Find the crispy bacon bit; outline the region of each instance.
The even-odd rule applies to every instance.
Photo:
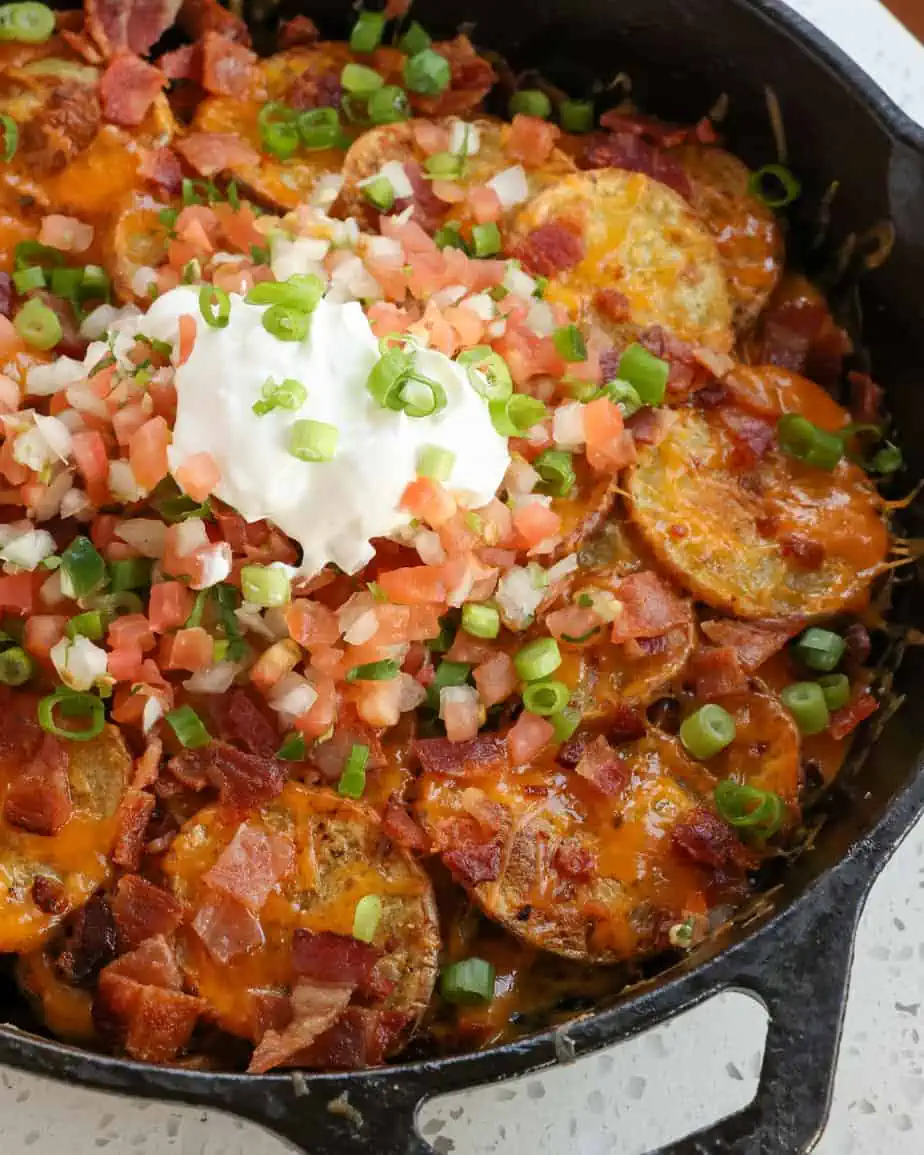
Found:
[[[752,470],[772,446],[775,439],[775,424],[730,406],[724,406],[718,410],[718,418],[730,435],[734,446],[730,462],[731,469],[742,471]]]
[[[139,1061],[151,1063],[165,1063],[175,1058],[187,1045],[200,1015],[207,1007],[206,1001],[179,992],[137,982],[121,975],[104,972],[101,976],[93,1006],[94,1023],[101,1035],[115,1045],[122,1045],[129,1056]]]
[[[482,734],[468,741],[452,742],[447,739],[423,739],[412,742],[412,751],[417,757],[424,772],[444,774],[455,777],[504,771],[508,768],[507,744],[504,738],[494,734]]]
[[[812,540],[801,534],[793,533],[779,537],[782,555],[787,558],[791,558],[797,565],[808,571],[817,571],[824,563],[826,555],[824,546],[820,543]]]
[[[620,582],[616,595],[623,606],[623,611],[613,624],[612,641],[621,642],[633,639],[657,637],[678,626],[686,624],[690,618],[690,606],[670,588],[658,575],[651,571],[644,571],[627,576]]]
[[[660,444],[670,427],[673,418],[671,411],[663,409],[646,406],[626,420],[626,428],[632,435],[633,439],[637,445],[641,444],[653,446]]]
[[[836,740],[842,740],[855,730],[864,720],[874,714],[880,708],[877,700],[869,691],[864,689],[849,703],[832,714],[829,729],[831,736]]]
[[[48,836],[56,834],[71,818],[73,811],[67,771],[68,759],[62,743],[51,735],[46,735],[34,759],[20,770],[8,788],[4,804],[4,817],[10,825],[33,834]]]
[[[732,648],[736,653],[741,666],[747,673],[752,673],[778,652],[798,630],[792,626],[741,622],[727,619],[716,619],[702,622],[700,627],[707,638],[718,646]]]
[[[188,44],[166,53],[159,57],[157,61],[157,66],[166,78],[171,81],[191,81],[200,82],[202,74],[202,57],[201,44]]]
[[[301,46],[309,46],[314,44],[321,38],[318,28],[308,16],[300,14],[282,22],[278,38],[278,46],[280,50]]]
[[[170,989],[178,990],[182,988],[182,973],[177,962],[175,951],[163,934],[148,939],[136,949],[124,954],[106,967],[104,972],[110,975],[118,975],[143,984]]]
[[[256,915],[240,902],[226,894],[218,892],[210,892],[206,900],[200,906],[191,924],[193,929],[213,958],[222,965],[263,945],[265,939],[262,927]]]
[[[325,107],[339,108],[343,93],[338,72],[332,72],[319,75],[308,69],[293,81],[287,96],[287,105],[300,111]]]
[[[393,842],[405,849],[426,852],[430,847],[430,840],[424,831],[410,815],[400,801],[393,797],[388,802],[382,820],[383,833]]]
[[[264,703],[258,702],[254,695],[241,688],[235,688],[227,694],[219,696],[214,713],[218,733],[227,741],[243,748],[247,753],[264,758],[271,758],[280,745],[278,730]]]
[[[100,104],[96,89],[74,82],[65,82],[53,90],[39,112],[22,127],[19,155],[28,167],[40,174],[58,173],[77,155],[89,146],[98,132],[101,117]]]
[[[450,41],[433,43],[433,49],[449,61],[451,72],[450,86],[438,96],[423,96],[412,93],[412,103],[416,111],[427,116],[463,115],[477,107],[486,96],[497,79],[495,71],[489,62],[477,54],[470,40],[463,34]]]
[[[156,802],[154,795],[142,790],[130,789],[126,793],[119,805],[116,815],[116,837],[111,856],[116,865],[136,871],[140,864],[146,837],[147,826],[155,808]]]
[[[216,31],[207,32],[201,43],[202,55],[202,84],[206,91],[214,95],[223,95],[242,100],[248,97],[256,77],[256,55],[245,46],[234,42]]]
[[[443,861],[457,882],[469,889],[482,882],[497,880],[500,872],[502,846],[500,840],[480,844],[464,844],[443,853]]]
[[[296,1065],[327,1070],[358,1070],[381,1065],[387,1055],[412,1019],[409,1013],[349,1006],[329,1030],[311,1046],[297,1055]]]
[[[346,1009],[354,988],[347,982],[317,983],[303,980],[297,983],[292,994],[293,1021],[282,1031],[268,1030],[255,1049],[248,1069],[249,1073],[263,1073],[286,1063],[301,1051],[309,1047],[332,1026]]]
[[[539,275],[552,276],[572,268],[582,260],[585,254],[584,241],[575,231],[564,224],[551,222],[534,230],[516,246],[512,255],[520,260],[528,272]]]
[[[244,823],[238,829],[215,863],[203,876],[203,882],[215,890],[222,891],[255,912],[260,911],[278,882],[290,874],[295,864],[295,848],[290,839],[282,835],[270,834],[260,828]]]
[[[855,622],[848,626],[843,635],[846,646],[846,657],[853,673],[857,673],[868,660],[872,650],[872,643],[870,635],[865,626],[859,622]]]
[[[727,386],[722,382],[717,381],[696,391],[694,398],[694,404],[699,408],[706,410],[716,409],[727,402],[729,394]]]
[[[59,880],[48,876],[39,875],[34,878],[31,889],[32,899],[38,909],[47,914],[56,915],[63,915],[68,909],[68,902],[64,886]]]
[[[218,0],[183,0],[178,16],[180,27],[192,40],[200,40],[209,32],[216,32],[230,39],[246,45],[250,45],[250,34],[243,19],[224,8]]]
[[[603,794],[612,797],[620,795],[626,786],[627,780],[626,764],[616,753],[604,737],[598,736],[584,751],[575,768],[575,772]]]
[[[127,51],[144,56],[173,24],[180,9],[180,0],[85,0],[85,13],[87,29],[105,55],[113,55],[120,51]]]
[[[660,635],[652,638],[638,638],[630,639],[624,643],[626,655],[633,660],[641,660],[645,658],[660,655],[666,653],[669,647],[669,641],[666,635]]]
[[[615,323],[627,322],[631,317],[630,302],[624,294],[613,288],[604,288],[596,291],[593,300],[594,308],[606,319]]]
[[[169,767],[181,781],[186,781],[186,774],[194,779],[201,774],[218,792],[221,805],[229,811],[246,813],[258,804],[276,798],[285,784],[285,768],[276,760],[246,753],[222,742],[214,741],[208,745],[196,750],[185,750],[171,761]]]
[[[691,816],[676,824],[671,833],[672,844],[676,850],[698,864],[715,868],[728,868],[743,869],[748,863],[747,852],[734,831],[713,813],[703,808],[697,808]]]
[[[166,79],[159,69],[135,56],[124,52],[114,56],[100,80],[100,96],[103,115],[110,122],[123,126],[136,126],[142,123],[156,97],[165,85]]]
[[[121,951],[132,951],[150,937],[172,934],[182,921],[182,908],[177,899],[160,887],[136,874],[128,874],[119,879],[112,901],[112,912],[117,930],[119,947]]]
[[[167,192],[172,193],[179,191],[182,183],[182,168],[179,160],[171,149],[165,147],[148,150],[142,154],[138,169],[139,175],[151,183],[159,186]]]
[[[378,998],[387,996],[393,986],[375,973],[376,966],[382,956],[382,951],[372,945],[361,942],[351,937],[330,932],[315,932],[304,929],[296,929],[293,936],[292,953],[292,964],[295,975],[318,983],[347,982],[365,997]]]
[[[593,852],[584,847],[577,838],[565,839],[557,848],[553,860],[553,865],[562,876],[575,880],[586,880],[592,877],[597,865],[596,857]]]
[[[851,387],[851,412],[856,422],[860,423],[880,425],[883,421],[882,405],[884,397],[884,390],[875,383],[869,375],[857,372],[850,372],[847,377]]]
[[[208,177],[225,170],[243,166],[253,166],[259,164],[259,155],[251,146],[234,134],[226,133],[192,132],[177,141],[176,147],[188,162],[200,175]]]
[[[698,650],[692,657],[689,668],[694,684],[696,697],[703,700],[710,700],[744,692],[748,685],[747,675],[740,662],[737,651],[731,647],[710,647]]]
[[[608,721],[606,732],[606,738],[612,746],[622,745],[643,737],[647,730],[644,711],[639,708],[621,702],[613,710]]]
[[[589,138],[579,161],[582,168],[592,169],[613,167],[644,174],[666,185],[688,200],[692,194],[691,185],[679,159],[635,133],[618,132],[609,134],[595,133]]]
[[[163,752],[163,743],[159,738],[149,737],[143,754],[135,760],[133,776],[131,782],[131,787],[136,790],[143,790],[153,785],[159,779],[160,765]]]
[[[667,385],[668,395],[675,400],[679,400],[697,392],[714,381],[715,373],[703,364],[694,348],[690,344],[675,336],[659,325],[651,325],[639,334],[639,342],[654,355],[668,362],[670,367]]]
[[[57,959],[58,970],[71,985],[78,986],[91,985],[103,967],[115,957],[117,942],[116,926],[110,906],[102,894],[96,893],[76,915],[68,933],[64,947]]]

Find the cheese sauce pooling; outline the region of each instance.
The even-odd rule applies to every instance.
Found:
[[[405,488],[415,478],[422,449],[439,446],[455,455],[447,486],[465,506],[476,508],[493,499],[510,461],[506,441],[493,429],[487,405],[472,386],[464,369],[439,352],[422,348],[415,357],[415,371],[438,382],[446,392],[447,406],[435,416],[416,418],[382,408],[366,390],[367,377],[379,358],[379,346],[359,303],[334,304],[323,299],[312,315],[307,339],[294,342],[278,340],[262,326],[264,310],[232,293],[229,323],[225,328],[211,328],[200,314],[197,288],[181,287],[164,294],[137,323],[139,332],[176,343],[180,315],[193,316],[198,332],[191,356],[176,371],[178,409],[168,461],[173,474],[194,454],[208,452],[215,460],[222,478],[214,493],[249,521],[269,520],[303,547],[302,575],[311,576],[331,562],[353,573],[375,557],[370,539],[391,535],[411,520],[398,506]],[[308,464],[288,452],[292,423],[305,418],[337,427],[337,450],[332,461]],[[278,384],[291,377],[307,388],[307,400],[296,410],[277,408],[259,417],[252,411],[268,380]]]

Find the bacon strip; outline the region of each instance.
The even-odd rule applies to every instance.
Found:
[[[844,739],[866,719],[874,714],[879,709],[879,702],[868,690],[864,690],[846,705],[832,714],[829,730],[832,737],[838,740]]]
[[[292,964],[294,972],[300,977],[322,983],[344,982],[352,984],[364,997],[383,998],[391,991],[393,983],[375,974],[376,965],[382,957],[382,950],[351,937],[330,932],[315,932],[305,929],[295,929],[292,947]]]
[[[254,1052],[248,1069],[248,1073],[263,1073],[284,1064],[301,1051],[309,1047],[334,1024],[347,1007],[354,988],[349,982],[318,983],[301,979],[296,985],[292,994],[293,1020],[283,1031],[267,1030]]]
[[[686,624],[690,619],[690,608],[687,602],[672,590],[658,575],[651,571],[643,571],[628,576],[620,582],[616,594],[623,607],[623,611],[613,624],[612,635],[613,642],[623,642],[633,639],[657,637],[678,626]]]
[[[183,0],[179,13],[179,25],[192,40],[199,40],[209,32],[216,32],[241,44],[250,45],[250,35],[245,22],[222,6],[218,0]]]
[[[9,786],[4,803],[4,817],[10,825],[33,834],[48,836],[56,834],[71,818],[73,811],[67,771],[68,759],[62,743],[51,735],[46,735],[34,760],[20,771]]]
[[[430,841],[425,832],[409,814],[400,802],[393,798],[387,804],[382,821],[383,833],[396,844],[407,850],[426,851],[430,848]]]
[[[551,222],[534,230],[516,246],[512,255],[520,260],[529,273],[545,276],[552,276],[572,268],[583,259],[585,252],[583,239],[574,231],[561,223]]]
[[[259,155],[251,146],[234,134],[207,132],[191,132],[176,142],[176,148],[196,171],[201,175],[207,177],[220,172],[244,166],[257,166],[260,161]]]
[[[136,871],[140,865],[145,842],[145,832],[156,805],[156,798],[145,790],[129,789],[123,798],[116,813],[116,837],[111,856],[112,860],[116,865]]]
[[[349,1006],[330,1029],[313,1044],[294,1058],[294,1065],[326,1070],[357,1070],[381,1065],[396,1042],[412,1020],[412,1015],[404,1012]]]
[[[213,958],[222,965],[263,945],[265,936],[257,915],[235,899],[221,892],[209,892],[208,897],[200,906],[191,925]]]
[[[86,0],[84,5],[87,29],[107,57],[123,50],[144,56],[173,24],[180,9],[180,0]]]
[[[575,772],[603,794],[609,797],[619,796],[623,791],[627,783],[627,769],[624,761],[618,757],[604,737],[598,737],[585,749],[575,767]]]
[[[165,1063],[175,1058],[188,1044],[200,1014],[207,1009],[206,1001],[176,991],[138,982],[119,974],[104,971],[101,975],[93,1005],[94,1023],[101,1035],[115,1045],[122,1045],[129,1056],[142,1062]]]
[[[203,876],[203,882],[215,890],[222,891],[256,913],[260,911],[277,883],[291,873],[295,863],[295,847],[290,839],[281,835],[270,834],[259,828],[245,823],[240,826],[213,866]]]
[[[167,82],[165,76],[154,66],[129,53],[121,52],[114,56],[103,75],[100,84],[100,97],[103,114],[108,121],[123,126],[132,127],[141,124],[154,101]]]
[[[700,623],[702,631],[717,646],[731,648],[736,652],[741,667],[748,673],[753,673],[770,658],[781,650],[793,635],[798,632],[798,626],[748,623],[725,619],[715,619]]]
[[[737,653],[732,647],[703,648],[694,653],[690,661],[689,670],[694,682],[696,697],[703,700],[710,700],[742,692],[748,688],[748,680]]]
[[[230,811],[246,813],[257,805],[276,797],[282,791],[285,781],[285,772],[279,761],[245,753],[225,743],[215,741],[197,750],[185,750],[171,761],[169,768],[181,781],[194,780],[200,777],[217,789],[222,806]]]
[[[595,169],[613,167],[644,174],[671,188],[687,200],[692,196],[692,187],[679,159],[636,133],[620,131],[608,134],[596,133],[589,138],[579,161],[582,168]]]
[[[132,951],[146,940],[153,937],[170,935],[179,925],[182,919],[182,908],[177,899],[160,887],[136,874],[128,874],[119,879],[112,901],[112,911],[118,933],[118,940],[121,951]]]
[[[462,742],[452,742],[447,739],[420,739],[412,743],[412,753],[417,757],[424,772],[460,777],[507,770],[509,764],[506,739],[494,734],[482,734],[475,738]]]
[[[485,844],[469,843],[460,845],[443,853],[443,861],[457,882],[469,889],[483,882],[496,880],[500,873],[502,846],[500,839]]]
[[[105,974],[118,975],[142,984],[177,990],[182,989],[182,973],[177,962],[175,951],[164,935],[158,935],[145,941],[141,946],[123,955],[105,967]]]
[[[744,869],[748,864],[749,855],[735,832],[718,817],[704,808],[697,808],[691,815],[675,825],[671,833],[672,844],[677,851],[694,862],[708,867]]]
[[[256,68],[257,58],[255,53],[215,31],[209,31],[201,42],[202,66],[202,84],[206,91],[214,95],[222,95],[242,100],[248,97],[257,75]]]
[[[169,193],[175,193],[181,188],[183,173],[182,167],[179,160],[171,149],[165,147],[146,151],[142,154],[138,170],[140,176],[151,183],[159,186]]]

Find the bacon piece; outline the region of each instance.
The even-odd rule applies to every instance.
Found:
[[[354,989],[348,982],[318,983],[302,980],[295,985],[292,994],[293,1021],[282,1031],[268,1030],[257,1045],[248,1068],[248,1073],[263,1073],[284,1064],[299,1052],[309,1047],[334,1024],[346,1008]]]
[[[577,774],[603,794],[610,797],[616,797],[622,794],[627,782],[627,771],[625,762],[619,758],[604,737],[599,736],[586,747],[574,769]]]
[[[626,428],[631,434],[636,444],[656,446],[663,440],[673,420],[672,412],[668,410],[646,406],[627,419]]]
[[[145,790],[129,789],[119,804],[116,814],[116,837],[111,855],[113,861],[116,865],[136,871],[139,867],[146,839],[145,832],[156,805],[156,798]]]
[[[623,611],[613,624],[612,639],[616,643],[634,639],[657,637],[678,626],[686,624],[690,619],[690,607],[653,571],[642,571],[628,576],[620,582],[616,594],[623,607]]]
[[[301,46],[310,46],[316,43],[320,38],[320,33],[316,25],[308,16],[300,14],[282,22],[277,39],[277,45],[280,50]]]
[[[222,6],[218,0],[182,0],[178,18],[181,29],[193,40],[200,40],[209,32],[216,32],[232,40],[246,45],[250,45],[250,35],[245,22]]]
[[[329,782],[337,782],[354,745],[365,745],[369,751],[367,769],[382,769],[386,764],[386,758],[379,733],[364,723],[352,707],[347,705],[340,712],[334,733],[330,739],[315,746],[309,754],[309,762],[320,771],[323,778]]]
[[[447,739],[420,739],[412,743],[412,753],[416,755],[424,772],[442,774],[456,777],[502,771],[508,768],[507,744],[505,738],[494,734],[482,734],[468,741],[452,742]]]
[[[351,937],[330,932],[315,932],[305,929],[296,929],[293,936],[292,953],[292,965],[295,974],[302,978],[322,983],[344,982],[351,984],[363,997],[376,998],[387,997],[394,985],[376,974],[376,966],[382,956],[382,950]]]
[[[470,889],[481,882],[493,881],[498,878],[500,871],[502,848],[500,840],[485,843],[468,843],[460,845],[443,853],[443,862],[452,873],[456,881]]]
[[[173,990],[138,982],[118,974],[102,972],[93,1005],[93,1019],[99,1033],[114,1045],[121,1045],[130,1057],[147,1063],[165,1063],[175,1058],[187,1045],[200,1015],[208,1007],[204,1000]]]
[[[238,745],[250,754],[271,759],[280,744],[279,731],[265,704],[244,688],[235,688],[227,694],[220,696],[213,711],[218,732],[226,741]]]
[[[117,941],[116,925],[108,902],[101,893],[96,893],[76,915],[67,935],[64,948],[58,955],[57,966],[62,975],[71,985],[78,986],[90,985],[103,967],[115,957]]]
[[[382,820],[383,833],[393,842],[404,849],[425,852],[430,849],[430,841],[425,832],[409,814],[403,805],[393,796],[387,804]]]
[[[832,714],[829,729],[831,736],[838,741],[845,738],[865,720],[877,711],[879,707],[879,702],[869,691],[864,689],[849,703]]]
[[[64,82],[56,87],[48,96],[40,111],[22,126],[18,156],[29,169],[41,174],[59,173],[76,156],[89,146],[98,132],[101,117],[100,104],[96,89],[76,82]]]
[[[33,760],[20,770],[8,788],[4,804],[4,817],[10,825],[33,834],[48,836],[56,834],[71,818],[73,810],[67,771],[68,759],[62,743],[52,735],[46,735]]]
[[[806,375],[824,385],[834,386],[840,378],[845,356],[851,352],[852,346],[848,335],[835,324],[825,304],[798,298],[768,311],[762,319],[760,340],[753,363],[774,365]]]
[[[142,984],[177,990],[182,989],[182,973],[177,962],[175,951],[163,934],[148,939],[136,949],[122,955],[105,968],[105,974],[118,975]]]
[[[144,56],[173,24],[180,9],[180,0],[85,0],[85,15],[87,28],[103,53],[108,56],[124,50]]]
[[[277,883],[291,873],[295,863],[295,848],[290,839],[282,835],[270,834],[260,828],[244,823],[238,829],[215,863],[203,876],[203,882],[215,890],[222,891],[256,913],[260,911]]]
[[[100,96],[103,115],[110,122],[123,126],[131,127],[141,124],[155,99],[166,83],[166,78],[156,67],[129,53],[119,52],[110,62],[100,81]]]
[[[187,44],[160,56],[156,62],[159,69],[168,80],[173,81],[185,80],[200,83],[202,76],[202,52],[200,44]]]
[[[642,114],[621,112],[617,109],[610,109],[600,116],[600,126],[615,133],[626,134],[643,138],[660,147],[669,148],[677,147],[688,140],[696,140],[696,129],[674,125]]]
[[[293,81],[287,96],[287,105],[300,111],[326,107],[339,108],[343,93],[339,74],[335,72],[325,73],[320,75],[307,70]]]
[[[711,700],[746,691],[748,684],[747,675],[740,662],[737,651],[731,647],[709,647],[697,651],[691,658],[689,668],[694,684],[696,697],[703,700]]]
[[[872,649],[872,643],[870,635],[865,626],[859,622],[853,622],[844,632],[843,637],[846,644],[846,658],[852,673],[857,673],[869,659]]]
[[[242,100],[248,97],[257,75],[256,70],[257,56],[244,45],[236,43],[217,32],[209,31],[201,41],[202,61],[202,84],[206,91],[214,95],[223,95]]]
[[[592,851],[582,845],[578,839],[570,838],[560,843],[555,852],[553,859],[553,865],[561,875],[569,879],[586,881],[592,877],[597,865],[596,857]]]
[[[179,160],[171,149],[164,147],[148,150],[143,152],[138,168],[139,175],[151,183],[159,186],[167,192],[172,193],[178,192],[182,184],[182,167]]]
[[[690,199],[692,190],[689,180],[679,159],[634,132],[616,132],[607,134],[595,133],[588,140],[579,161],[580,167],[592,169],[613,167],[644,174],[671,188],[686,199]]]
[[[779,538],[779,542],[783,556],[794,560],[797,565],[808,571],[817,571],[824,564],[826,553],[823,545],[801,534],[793,533]]]
[[[639,335],[639,342],[652,354],[668,362],[670,367],[666,390],[673,400],[679,400],[699,391],[714,380],[715,372],[701,361],[696,349],[688,343],[670,333],[660,325],[651,325]]]
[[[725,619],[716,619],[701,622],[702,632],[719,647],[731,647],[736,653],[741,666],[747,673],[752,673],[778,652],[799,629],[786,625],[747,623]]]
[[[753,469],[775,442],[775,424],[730,406],[723,406],[718,411],[719,420],[731,436],[734,448],[730,462],[731,467],[736,470],[745,471]]]
[[[582,260],[585,254],[584,240],[573,230],[563,223],[551,222],[534,230],[514,248],[512,255],[520,260],[528,272],[544,276],[552,276],[572,268]]]
[[[196,171],[206,178],[222,171],[247,166],[259,165],[259,155],[251,146],[233,133],[192,132],[177,141],[176,148]]]
[[[285,783],[285,771],[281,763],[276,760],[246,753],[222,742],[214,741],[198,750],[185,750],[172,760],[168,767],[182,781],[186,781],[185,775],[191,775],[193,780],[201,776],[218,791],[221,805],[228,810],[246,813],[257,805],[275,798],[282,790]]]
[[[613,288],[609,287],[595,291],[593,302],[596,311],[609,320],[616,323],[623,323],[628,321],[631,315],[630,302],[624,294]]]
[[[57,879],[48,876],[38,875],[33,880],[31,891],[32,899],[38,909],[47,914],[56,915],[63,915],[68,909],[68,902],[64,885]]]
[[[328,1070],[357,1070],[381,1065],[389,1051],[414,1018],[410,1013],[349,1006],[331,1028],[311,1046],[297,1055],[294,1065]]]
[[[748,854],[734,831],[718,817],[704,808],[696,808],[691,816],[676,824],[671,832],[672,845],[677,851],[698,864],[715,868],[728,868],[743,869],[748,863]]]
[[[112,901],[112,912],[117,930],[119,947],[123,951],[132,951],[146,940],[156,936],[167,936],[173,933],[179,925],[183,915],[182,906],[175,897],[162,888],[136,874],[128,874],[119,879]]]
[[[199,907],[191,925],[193,929],[214,959],[222,965],[263,945],[265,938],[259,919],[251,910],[227,894],[210,892],[207,898]]]
[[[496,74],[491,64],[477,53],[468,37],[461,34],[451,40],[432,44],[433,50],[443,56],[450,64],[451,74],[450,86],[438,96],[423,96],[412,93],[412,103],[416,111],[427,116],[463,115],[477,107],[492,88],[497,78]]]

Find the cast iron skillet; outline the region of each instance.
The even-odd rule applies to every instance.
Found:
[[[871,883],[924,806],[924,709],[900,709],[878,733],[867,733],[862,769],[842,776],[813,848],[788,867],[767,909],[708,944],[684,964],[566,1026],[481,1053],[349,1074],[241,1075],[158,1068],[80,1051],[11,1027],[0,1027],[0,1062],[92,1087],[222,1108],[262,1123],[314,1155],[343,1155],[371,1149],[379,1155],[425,1155],[431,1148],[414,1131],[415,1110],[426,1096],[539,1070],[635,1034],[725,988],[753,992],[769,1009],[770,1023],[760,1088],[750,1107],[692,1138],[672,1145],[661,1155],[714,1155],[718,1153],[794,1155],[809,1149],[826,1120],[857,919]],[[817,204],[833,180],[841,181],[832,219],[833,242],[889,218],[898,230],[894,254],[862,287],[865,339],[909,456],[911,480],[924,473],[924,407],[919,400],[924,339],[924,132],[902,115],[855,65],[776,0],[463,0],[416,0],[415,13],[434,33],[451,34],[462,20],[475,23],[475,41],[507,54],[517,66],[538,65],[572,91],[626,71],[644,108],[681,122],[699,118],[723,91],[732,96],[727,128],[731,149],[756,166],[776,158],[765,107],[764,84],[772,85],[783,110],[793,168],[805,178],[805,205]],[[309,7],[328,35],[343,34],[352,16],[347,0],[322,0]],[[897,673],[894,690],[915,697],[924,690],[924,663],[912,652]],[[923,621],[921,592],[909,581],[898,613],[906,622]],[[362,1116],[362,1124],[327,1109],[343,1093]],[[12,1017],[14,994],[0,990],[0,1018]]]

